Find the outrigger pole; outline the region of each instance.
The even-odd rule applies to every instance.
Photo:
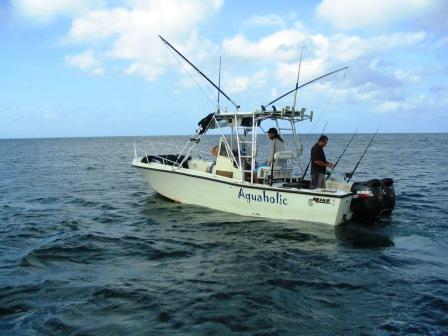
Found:
[[[350,144],[356,135],[358,130],[359,129],[357,129],[347,144],[341,155],[339,157],[333,167],[330,173],[327,175],[326,180],[328,180],[329,179],[331,175],[334,171],[338,163],[342,157],[345,153]]]
[[[371,139],[369,143],[363,153],[356,165],[354,169],[350,172],[345,174],[345,177],[349,179],[346,182],[348,183],[352,177],[360,163],[367,151],[378,132],[380,127],[378,127],[375,133]]]
[[[162,37],[163,36],[158,35],[161,40],[173,50],[189,64],[201,75],[222,94],[235,106],[237,110],[241,107],[238,105],[225,93],[212,81],[201,71],[183,55],[167,41]]]
[[[299,63],[298,72],[297,76],[295,93],[293,102],[293,106],[292,111],[295,111],[296,102],[298,86],[299,81],[300,73],[302,58],[302,50],[301,52],[300,59]]]
[[[272,101],[266,105],[262,105],[262,108],[265,107],[269,106],[279,100],[293,92],[298,90],[299,89],[316,81],[321,79],[338,72],[349,68],[348,67],[347,65],[346,67],[344,67],[326,74],[316,78],[303,84],[299,86],[296,85],[296,87],[279,97]]]

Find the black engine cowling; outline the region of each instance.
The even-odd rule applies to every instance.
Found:
[[[351,202],[350,208],[353,213],[353,219],[363,219],[374,220],[381,212],[384,208],[384,203],[383,190],[381,185],[381,181],[377,179],[373,179],[365,182],[357,182],[353,183],[351,190],[354,194]]]
[[[392,212],[394,208],[395,204],[395,191],[392,178],[385,178],[380,181],[383,191],[383,197],[384,207],[381,213],[381,215],[390,215]]]
[[[354,195],[350,207],[354,219],[373,220],[380,215],[390,215],[394,209],[395,203],[395,191],[392,178],[385,178],[380,180],[376,179],[369,180],[365,182],[354,182],[351,189]]]

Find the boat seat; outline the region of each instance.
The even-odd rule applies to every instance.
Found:
[[[260,179],[264,181],[269,178],[271,178],[271,173],[273,173],[273,180],[282,180],[284,181],[292,179],[293,171],[288,162],[289,159],[290,161],[293,157],[293,153],[289,151],[279,151],[274,154],[274,159],[273,168],[267,166],[263,166],[258,169],[257,176]]]

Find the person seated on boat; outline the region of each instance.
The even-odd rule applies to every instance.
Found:
[[[219,147],[219,145],[216,145],[212,147],[210,152],[214,158],[214,159],[208,170],[209,173],[211,173],[213,172],[213,168],[216,164],[216,159],[218,155]]]
[[[332,168],[334,164],[328,161],[327,162],[324,151],[324,147],[326,146],[328,141],[328,137],[322,134],[319,138],[317,143],[312,147],[311,152],[311,178],[310,189],[321,188],[325,188],[325,175],[327,167]]]
[[[280,135],[279,134],[276,128],[272,127],[267,132],[268,138],[272,141],[271,144],[268,156],[266,161],[258,166],[258,174],[256,175],[260,175],[261,170],[264,169],[272,167],[273,162],[275,153],[286,150],[285,146],[284,141]],[[280,160],[283,162],[277,162],[277,166],[282,166],[286,165],[286,160]]]

